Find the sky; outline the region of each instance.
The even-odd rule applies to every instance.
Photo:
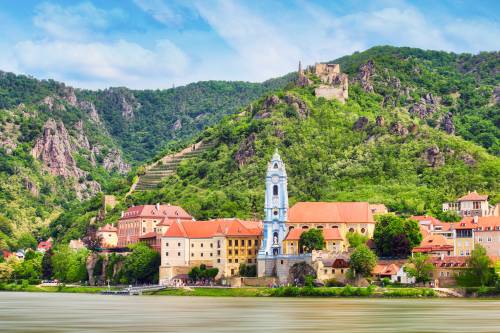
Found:
[[[330,60],[378,45],[406,46],[454,52],[477,53],[481,51],[500,50],[500,1],[430,0],[341,1],[333,0],[250,0],[245,1],[211,0],[54,0],[44,1],[22,0],[0,0],[0,70],[30,75],[40,79],[54,79],[79,88],[101,89],[113,86],[124,86],[136,89],[163,89],[203,80],[240,80],[258,82],[296,70],[299,60],[306,64]]]

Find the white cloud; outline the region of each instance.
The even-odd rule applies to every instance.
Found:
[[[84,39],[92,37],[95,38],[94,32],[107,28],[111,24],[112,20],[119,18],[124,15],[121,11],[117,9],[106,11],[95,7],[92,3],[86,2],[72,6],[64,7],[51,3],[45,2],[36,7],[36,14],[33,19],[34,26],[40,29],[45,38],[49,38],[69,40]]]
[[[178,8],[173,8],[172,3],[168,4],[161,0],[134,0],[135,4],[144,11],[151,15],[154,19],[162,23],[169,25],[177,25],[181,24],[185,20],[181,14],[178,10]]]
[[[171,83],[171,79],[182,74],[188,65],[188,59],[183,52],[168,40],[159,40],[153,49],[147,49],[137,44],[122,40],[105,44],[99,42],[85,43],[70,41],[26,41],[18,43],[14,49],[16,67],[27,73],[39,73],[45,77],[49,76],[53,78],[81,86],[96,88],[111,85],[121,85],[136,88],[149,88],[164,87]]]

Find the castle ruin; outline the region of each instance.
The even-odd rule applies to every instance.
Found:
[[[323,97],[328,100],[337,99],[344,104],[348,97],[348,75],[344,73],[341,73],[339,64],[322,63],[317,63],[313,66],[308,67],[307,72],[319,77],[321,83],[315,89],[315,95],[318,97]],[[306,86],[311,84],[311,80],[306,76],[306,72],[302,70],[301,65],[299,61],[298,84],[300,86]]]

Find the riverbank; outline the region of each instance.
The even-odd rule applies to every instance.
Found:
[[[171,288],[159,291],[149,292],[144,292],[144,295],[161,296],[189,296],[212,297],[387,297],[391,298],[398,297],[436,297],[441,296],[433,290],[428,288],[392,288],[358,287],[347,286],[345,287],[291,287],[269,288],[254,288],[250,287],[236,288],[215,288],[201,287]],[[62,293],[77,293],[96,294],[108,288],[102,287],[74,286],[43,286],[12,284],[4,284],[0,286],[0,291],[35,292]]]

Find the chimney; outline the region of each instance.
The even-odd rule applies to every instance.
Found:
[[[160,209],[160,204],[158,203],[156,203],[156,210],[159,211]]]
[[[474,215],[473,218],[473,223],[477,224],[478,222],[478,215]]]

